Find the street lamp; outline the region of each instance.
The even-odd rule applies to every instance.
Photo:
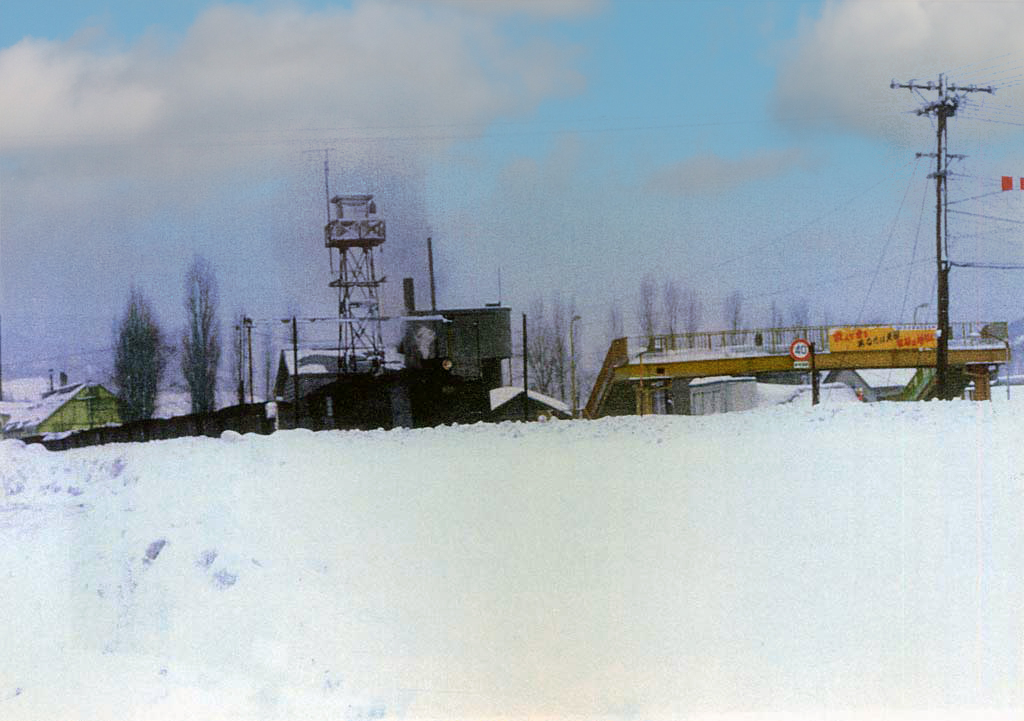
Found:
[[[917,323],[917,314],[918,310],[929,307],[930,304],[926,302],[919,304],[915,307],[913,314],[913,321],[916,326]]]
[[[1004,365],[1006,374],[1007,394],[1007,399],[1010,400],[1010,391],[1011,379],[1009,369],[1009,363],[1011,355],[1011,345],[1008,338],[1003,338],[992,333],[986,325],[979,333],[979,337],[995,340],[1001,342],[1005,345],[1007,354],[1007,361]]]
[[[645,380],[645,355],[654,351],[651,347],[647,347],[638,354],[638,358],[640,366],[639,392],[639,416],[644,417],[647,403],[644,380]]]
[[[569,336],[570,342],[570,364],[572,407],[572,417],[575,419],[578,415],[578,400],[576,374],[575,347],[574,342],[574,323],[582,318],[578,315],[574,315],[570,322]]]

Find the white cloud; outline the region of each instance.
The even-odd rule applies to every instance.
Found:
[[[594,13],[607,5],[606,0],[432,0],[441,5],[447,5],[477,12],[501,14],[523,14],[543,18],[570,17]]]
[[[1024,34],[1024,3],[929,2],[925,0],[886,2],[863,0],[827,1],[819,17],[806,22],[782,59],[772,105],[775,116],[798,128],[817,127],[845,129],[898,141],[920,137],[913,112],[921,98],[890,89],[890,80],[937,80],[938,73],[947,71],[956,83],[998,84],[1024,71],[1024,58],[1019,43]],[[1024,85],[996,94],[995,102],[987,100],[988,113],[996,106],[1024,105]],[[987,132],[999,133],[999,124],[985,124]]]
[[[517,47],[504,38],[491,20],[473,13],[446,12],[441,17],[416,4],[375,2],[358,4],[353,10],[313,14],[289,9],[260,13],[241,6],[217,6],[203,13],[176,50],[160,52],[146,43],[118,52],[103,51],[79,40],[63,43],[27,39],[0,52],[0,104],[6,109],[2,140],[3,151],[83,144],[170,141],[186,135],[191,142],[212,133],[236,142],[246,133],[258,133],[260,142],[291,140],[313,134],[347,137],[440,136],[472,132],[502,115],[525,112],[546,96],[578,90],[582,80],[571,68],[571,54],[539,41]]]
[[[678,195],[697,195],[724,192],[746,184],[782,175],[794,168],[806,164],[804,153],[796,149],[763,152],[742,158],[727,158],[711,153],[695,156],[659,169],[648,179],[647,186],[648,191]]]
[[[544,99],[577,92],[582,86],[574,52],[522,27],[509,34],[500,16],[423,3],[372,0],[348,8],[306,13],[294,6],[264,10],[237,5],[215,6],[202,13],[181,39],[152,34],[126,47],[90,31],[65,42],[26,39],[0,51],[0,166],[4,190],[0,196],[1,292],[7,313],[49,313],[57,307],[100,318],[64,340],[64,346],[96,348],[130,281],[148,290],[164,318],[178,317],[182,259],[201,251],[218,268],[224,298],[258,316],[290,308],[323,310],[335,302],[320,234],[325,211],[321,148],[331,148],[331,192],[373,192],[389,223],[387,274],[393,278],[419,270],[423,240],[430,232],[424,201],[424,170],[458,139],[483,134],[494,120],[528,114]],[[392,282],[387,291],[400,296],[400,287]]]
[[[142,131],[154,124],[161,110],[163,89],[148,83],[138,73],[132,56],[127,54],[107,54],[89,50],[77,42],[57,43],[32,39],[26,39],[0,52],[0,103],[6,109],[1,137],[5,151],[20,146],[63,144],[70,137],[86,139],[96,135],[111,137]]]

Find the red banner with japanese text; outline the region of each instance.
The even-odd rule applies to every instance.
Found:
[[[885,326],[869,327],[834,328],[829,330],[829,352],[919,349],[923,348],[934,349],[937,345],[935,329],[900,329]]]

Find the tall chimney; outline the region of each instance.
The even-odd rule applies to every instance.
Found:
[[[405,313],[408,315],[415,311],[415,303],[414,280],[411,276],[403,279],[403,286]]]

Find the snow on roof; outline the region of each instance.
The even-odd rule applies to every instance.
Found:
[[[728,376],[708,376],[710,377],[695,378],[689,383],[690,387],[732,382],[751,382],[757,380],[752,377]]]
[[[490,390],[490,404],[491,410],[494,410],[522,394],[522,387],[510,386],[505,386]],[[533,390],[528,391],[528,397],[535,401],[549,406],[561,412],[568,414],[571,412],[568,406],[559,400]]]
[[[337,347],[325,347],[321,346],[307,347],[299,346],[298,351],[298,364],[302,375],[335,375],[338,371],[338,365],[339,351]],[[385,366],[404,366],[404,358],[393,348],[388,345],[385,349]],[[289,376],[294,375],[294,358],[295,354],[292,346],[286,346],[281,351],[286,371]]]
[[[890,369],[862,369],[856,370],[856,373],[866,382],[868,386],[874,389],[889,387],[905,387],[912,379],[917,372],[917,368],[894,368]]]
[[[11,414],[11,418],[3,428],[4,432],[23,431],[38,426],[71,399],[88,384],[83,382],[68,385],[47,393],[43,398],[38,401],[16,409]]]

